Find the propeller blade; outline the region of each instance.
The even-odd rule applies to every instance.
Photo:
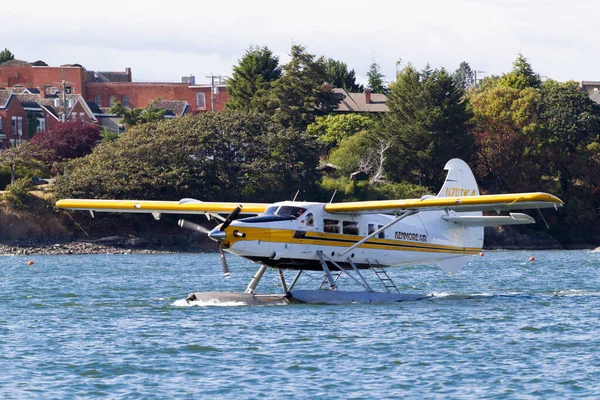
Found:
[[[230,276],[230,274],[227,263],[225,253],[223,250],[222,246],[219,244],[218,243],[219,253],[220,251],[221,262],[223,270],[224,275],[226,278]]]
[[[179,226],[185,229],[196,231],[207,234],[211,231],[210,230],[200,225],[191,222],[184,219],[180,219],[178,223]]]
[[[224,231],[237,216],[238,216],[242,209],[242,205],[238,205],[229,215],[225,220],[221,226],[219,230]]]

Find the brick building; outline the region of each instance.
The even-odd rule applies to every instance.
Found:
[[[4,147],[9,146],[17,140],[27,140],[37,132],[49,129],[61,120],[79,119],[119,133],[124,128],[120,123],[120,118],[110,114],[109,108],[117,102],[128,108],[142,108],[154,103],[154,107],[166,109],[165,118],[173,118],[189,113],[193,114],[223,110],[229,97],[225,83],[198,85],[193,76],[183,77],[180,83],[132,82],[132,70],[128,67],[122,72],[91,71],[78,64],[67,64],[56,67],[34,64],[18,60],[11,60],[0,65],[0,146]],[[387,111],[386,95],[372,94],[368,89],[363,93],[349,93],[342,89],[332,89],[342,99],[336,112],[349,113],[382,113]]]
[[[28,132],[29,128],[27,112],[16,96],[10,91],[0,90],[0,149],[6,148],[14,145],[20,141],[29,139]]]

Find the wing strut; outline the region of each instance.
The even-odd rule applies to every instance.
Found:
[[[368,240],[376,236],[381,232],[395,224],[401,220],[409,216],[417,213],[417,211],[408,211],[390,222],[367,236],[350,247],[344,251],[340,253],[340,256],[343,256],[356,248],[364,243]]]

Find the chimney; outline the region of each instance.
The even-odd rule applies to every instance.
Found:
[[[131,69],[130,67],[126,67],[125,70],[125,72],[127,76],[127,82],[132,82],[132,74]]]
[[[371,89],[367,88],[366,87],[364,91],[365,97],[365,102],[366,104],[370,104],[371,102]]]
[[[45,86],[40,86],[39,88],[40,94],[40,98],[42,99],[46,98],[47,95],[46,88]]]

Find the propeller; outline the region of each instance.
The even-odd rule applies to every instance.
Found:
[[[207,234],[211,231],[203,226],[193,223],[184,219],[180,219],[178,223],[179,226],[185,229],[188,229],[194,231],[200,232],[206,234]]]
[[[220,228],[220,231],[224,231],[239,214],[240,213],[242,209],[242,205],[238,205],[229,215],[222,224]]]
[[[183,228],[207,234],[212,239],[216,241],[218,246],[223,272],[225,277],[229,277],[230,275],[226,259],[225,253],[222,246],[222,241],[226,238],[225,230],[238,215],[242,211],[242,206],[238,205],[228,216],[220,226],[216,229],[210,230],[202,226],[183,219],[179,219],[178,225]]]

